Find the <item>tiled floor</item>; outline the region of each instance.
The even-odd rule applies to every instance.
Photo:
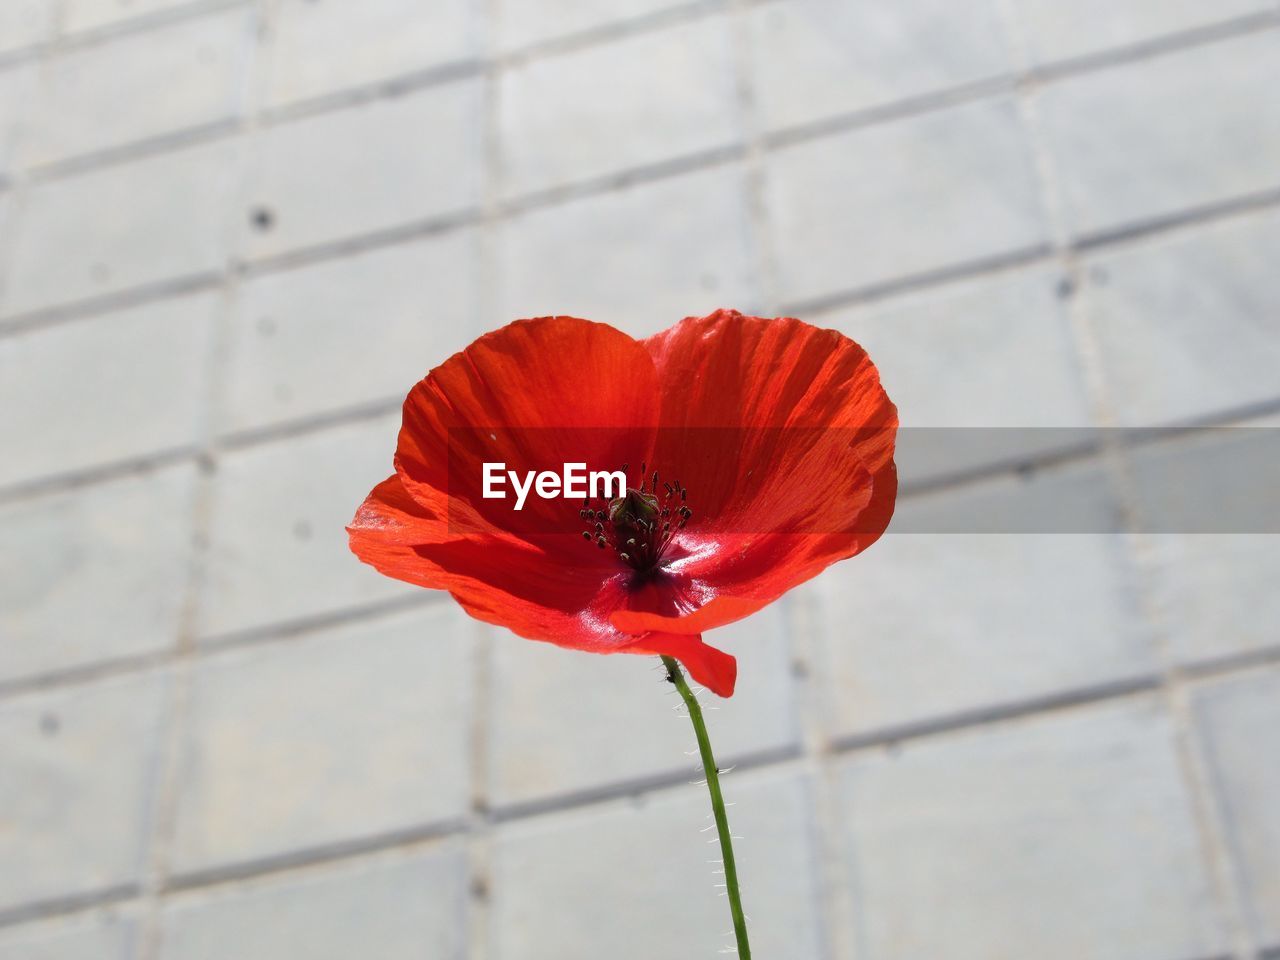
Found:
[[[389,472],[401,396],[415,379],[480,333],[518,316],[572,312],[643,335],[716,306],[801,315],[866,343],[910,427],[989,428],[950,452],[904,437],[899,532],[723,636],[742,666],[738,694],[710,715],[727,778],[757,956],[794,960],[1249,960],[1280,955],[1279,541],[1274,534],[1140,532],[1133,489],[1165,470],[1162,449],[1063,459],[1064,428],[1219,422],[1276,426],[1280,381],[1280,7],[1272,0],[624,0],[0,0],[0,960],[559,960],[712,956],[730,944],[688,726],[650,662],[569,654],[470,621],[445,599],[380,578],[348,555],[342,528],[365,491]],[[1220,445],[1182,438],[1201,464],[1174,506],[1194,512],[1215,499]],[[1006,532],[964,533],[977,517],[1009,520]]]

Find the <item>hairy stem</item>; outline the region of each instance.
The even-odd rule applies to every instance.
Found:
[[[669,681],[675,685],[685,703],[693,724],[712,805],[712,809],[721,847],[727,893],[740,960],[750,960],[750,948],[747,935],[745,916],[742,909],[732,843],[724,801],[719,782],[719,772],[714,759],[701,707],[688,685],[677,661],[669,656],[663,656],[662,660],[667,672]]]

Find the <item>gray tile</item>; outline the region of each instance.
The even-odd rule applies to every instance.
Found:
[[[1115,252],[1100,252],[1089,261],[1088,307],[1101,348],[1100,356],[1110,402],[1118,422],[1141,426],[1183,420],[1275,399],[1280,393],[1275,371],[1280,368],[1280,276],[1274,266],[1280,259],[1280,214],[1270,211],[1155,240]]]
[[[56,7],[45,0],[6,0],[0,7],[0,52],[8,52],[34,46],[48,40],[53,32]]]
[[[1280,646],[1280,599],[1274,587],[1280,576],[1280,539],[1273,534],[1160,533],[1147,537],[1163,621],[1171,636],[1173,656],[1184,662],[1211,660]]]
[[[1015,0],[1014,6],[1034,63],[1042,63],[1070,59],[1112,49],[1160,40],[1177,34],[1266,10],[1274,6],[1266,0],[1222,0],[1209,4],[1196,0],[1079,0],[1069,5],[1056,0]]]
[[[348,550],[345,528],[370,490],[394,471],[392,461],[400,417],[396,414],[236,451],[220,461],[214,486],[208,571],[203,588],[198,621],[202,635],[221,634],[299,618],[332,613],[376,601],[408,596],[418,589],[384,577],[358,561]]]
[[[1046,241],[1037,184],[1016,111],[1009,100],[978,103],[908,118],[774,151],[766,160],[767,198],[779,268],[780,296],[787,302],[859,289],[891,280],[1038,246]]]
[[[227,254],[226,220],[238,172],[238,142],[220,141],[32,186],[26,196],[10,258],[3,311],[10,314],[34,310],[176,278],[213,273],[224,266]]]
[[[249,208],[241,218],[242,247],[251,259],[403,225],[429,217],[457,213],[475,205],[479,181],[479,85],[468,80],[263,128],[256,142],[257,156],[249,194]],[[271,222],[266,229],[255,225],[254,216],[260,209],[267,211]]]
[[[105,911],[100,915],[56,920],[21,926],[0,934],[0,960],[130,960],[134,956],[135,930],[136,924],[133,917]]]
[[[1051,148],[1056,158],[1069,227],[1076,236],[1103,233],[1130,224],[1280,186],[1280,100],[1267,94],[1280,83],[1280,34],[1270,31],[1078,76],[1044,88],[1040,105]]]
[[[121,25],[127,21],[172,11],[192,4],[192,0],[62,0],[62,27],[65,32],[73,33]]]
[[[1070,445],[1091,419],[1069,325],[1060,295],[1061,275],[1052,267],[1038,266],[940,287],[884,303],[851,308],[810,318],[812,322],[838,329],[862,345],[878,367],[883,385],[898,407],[902,427],[897,460],[904,485],[935,474],[952,474],[994,461],[1029,456]]]
[[[1076,690],[1130,680],[1155,672],[1152,646],[1131,599],[1134,585],[1118,538],[1108,534],[891,532],[864,554],[829,569],[813,587],[820,611],[828,722],[837,736],[865,736],[957,716],[979,714]],[[928,508],[961,518],[983,513],[970,496],[952,493],[938,506],[908,500],[900,504],[894,527],[925,527]],[[1025,493],[998,481],[989,490],[994,504],[1006,504]],[[1071,493],[1047,481],[1041,510],[1051,510]]]
[[[476,640],[468,617],[444,598],[438,608],[408,613],[204,660],[196,670],[191,701],[192,728],[181,780],[172,866],[180,874],[364,841],[463,818],[470,799],[470,663]]]
[[[6,68],[0,68],[0,186],[4,185],[10,175],[17,167],[17,149],[24,135],[34,119],[34,100],[38,87],[38,70],[30,61]]]
[[[1012,72],[1013,65],[996,4],[987,0],[962,5],[942,0],[874,0],[854,5],[835,0],[793,0],[753,5],[747,14],[761,120],[765,129],[778,129],[934,93]]]
[[[401,396],[430,369],[467,345],[476,333],[476,238],[472,231],[454,231],[439,237],[248,279],[233,314],[221,430],[238,431]]]
[[[149,674],[29,696],[7,702],[0,709],[0,822],[7,826],[0,838],[0,909],[130,886],[138,883],[147,839],[164,684],[161,676]]]
[[[704,786],[690,784],[663,793],[502,827],[493,843],[492,953],[496,960],[595,960],[600,957],[710,956],[732,945],[728,904],[713,885],[722,881],[711,861],[720,859],[713,832],[700,832],[709,822],[709,803]],[[766,774],[732,774],[723,780],[735,842],[734,847],[753,950],[757,956],[809,960],[823,956],[811,808],[807,782],[771,771]]]
[[[150,474],[10,503],[0,508],[0,526],[6,531],[0,550],[0,680],[13,680],[159,650],[176,642],[188,578],[194,468],[181,466]]]
[[[1223,956],[1228,950],[1201,851],[1192,805],[1185,792],[1172,723],[1152,700],[1145,699],[1063,713],[906,745],[896,752],[858,757],[846,765],[843,782],[853,906],[865,958],[947,958],[1034,957],[1050,960]]]
[[[499,316],[502,320],[550,314],[570,314],[610,323],[637,337],[652,334],[689,315],[703,315],[723,305],[749,311],[757,298],[749,241],[744,174],[737,166],[695,173],[530,212],[504,222],[498,232]]]
[[[962,536],[987,534],[1050,535],[1083,534],[1116,534],[1123,526],[1115,482],[1098,459],[1085,458],[1012,469],[1001,469],[985,477],[970,477],[961,482],[914,489],[903,484],[898,507],[889,529],[891,533]],[[961,442],[969,431],[962,431]]]
[[[64,473],[194,444],[206,399],[206,354],[219,301],[214,294],[199,294],[41,329],[31,329],[0,339],[0,433],[7,455],[0,465],[0,484],[6,485],[46,475]]]
[[[594,655],[524,640],[504,631],[494,637],[494,692],[491,701],[490,793],[497,807],[543,801],[556,795],[590,792],[684,770],[690,762],[685,752],[695,748],[688,719],[673,713],[678,697],[664,679],[656,658]],[[705,640],[738,657],[738,689],[728,701],[704,693],[703,702],[715,708],[708,721],[718,758],[727,761],[746,754],[782,750],[796,743],[787,646],[781,609],[777,604],[744,621],[707,634]]]
[[[638,18],[687,5],[687,0],[615,0],[607,6],[586,0],[504,0],[499,6],[496,22],[497,43],[502,50],[526,47],[564,36],[584,33],[615,24],[619,25]]]
[[[275,6],[266,101],[271,105],[291,103],[422,71],[445,63],[463,60],[474,54],[473,5],[464,0],[435,0],[427,5],[415,0],[363,0],[359,3],[317,3],[312,0],[284,0]]]
[[[1197,534],[1245,533],[1280,533],[1280,432],[1273,426],[1261,427],[1227,427],[1179,436],[1156,435],[1159,442],[1144,444],[1132,453],[1129,480],[1134,501],[1134,521],[1143,531]]]
[[[232,119],[239,112],[243,79],[254,37],[251,13],[244,6],[208,17],[186,20],[154,30],[125,36],[103,43],[73,48],[48,60],[43,69],[39,119],[23,142],[22,155],[25,165],[38,165]]]
[[[1280,600],[1273,586],[1280,571],[1280,486],[1280,432],[1272,425],[1249,428],[1228,428],[1145,447],[1133,453],[1129,472],[1136,521],[1146,533],[1146,562],[1153,580],[1153,593],[1164,629],[1169,633],[1172,654],[1183,662],[1211,660],[1280,646]]]
[[[1219,803],[1226,816],[1231,843],[1246,886],[1246,908],[1256,941],[1265,946],[1280,944],[1280,765],[1274,763],[1275,732],[1280,721],[1280,671],[1272,669],[1210,683],[1194,693],[1194,702],[1206,739]]]
[[[499,97],[499,129],[504,192],[521,194],[569,182],[585,180],[729,144],[738,138],[734,117],[728,27],[724,17],[709,17],[694,22],[516,65],[502,73]]]
[[[257,882],[233,890],[171,902],[165,911],[160,960],[226,960],[229,931],[234,931],[234,954],[237,960],[273,960],[295,956],[318,960],[347,960],[356,956],[370,960],[462,960],[465,948],[465,859],[459,847],[451,844],[419,853],[394,855],[379,860]]]

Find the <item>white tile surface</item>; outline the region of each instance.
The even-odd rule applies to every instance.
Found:
[[[1218,0],[1211,4],[1198,0],[1076,0],[1070,4],[1055,0],[1015,0],[1014,7],[1035,61],[1042,63],[1074,58],[1108,50],[1157,40],[1267,10],[1271,5],[1265,0]]]
[[[1134,956],[1203,957],[1224,955],[1228,942],[1218,922],[1191,803],[1186,794],[1171,723],[1152,700],[1141,699],[963,733],[850,760],[845,770],[845,817],[854,909],[864,955],[872,960],[946,957],[962,960],[1034,955],[1045,960],[1128,960]]]
[[[171,12],[192,4],[192,0],[62,0],[63,31],[73,33],[126,24],[132,20],[140,20],[149,16]]]
[[[479,182],[478,84],[467,80],[371,103],[362,109],[323,113],[266,127],[257,136],[247,207],[240,219],[243,249],[251,259],[404,225],[428,217],[463,211],[476,205]],[[270,212],[272,223],[265,231],[254,226],[253,214],[262,208]]]
[[[1274,814],[1280,803],[1280,769],[1270,759],[1265,745],[1271,743],[1280,717],[1280,673],[1272,669],[1208,684],[1195,694],[1196,711],[1205,733],[1220,808],[1228,820],[1229,841],[1241,866],[1246,889],[1246,912],[1256,940],[1263,946],[1280,945],[1280,832]]]
[[[0,69],[0,185],[7,183],[17,168],[17,152],[23,136],[30,127],[40,127],[35,110],[39,76],[36,66],[29,61]],[[0,241],[3,233],[0,229]]]
[[[464,866],[462,850],[451,844],[408,856],[342,866],[300,876],[285,876],[217,894],[173,902],[166,912],[160,951],[161,960],[225,960],[228,931],[235,931],[235,954],[238,960],[276,960],[284,956],[304,956],[312,960],[349,960],[353,955],[378,960],[460,960],[464,955],[465,910],[462,877]]]
[[[198,618],[201,634],[221,634],[344,609],[415,592],[419,589],[390,579],[361,564],[348,549],[345,528],[370,490],[393,472],[392,459],[400,420],[399,413],[232,452],[220,461],[214,485],[209,564]]]
[[[387,836],[463,818],[470,800],[470,659],[476,645],[469,621],[453,604],[209,658],[197,667],[191,702],[192,729],[181,779],[173,859],[174,871],[187,873]]]
[[[778,129],[926,95],[1012,72],[1013,64],[996,3],[988,0],[959,4],[946,0],[868,0],[854,4],[838,0],[792,0],[752,5],[747,12],[761,121],[765,129]]]
[[[1227,220],[1194,232],[1156,239],[1122,251],[1098,254],[1090,260],[1088,300],[1110,402],[1119,423],[1142,426],[1179,421],[1269,401],[1280,393],[1275,371],[1280,368],[1280,276],[1274,266],[1280,258],[1280,214],[1268,212]]]
[[[136,924],[133,916],[108,915],[101,917],[62,919],[21,926],[0,934],[0,960],[131,960],[136,939]]]
[[[299,268],[255,276],[244,283],[233,313],[221,430],[240,431],[402,396],[431,368],[438,365],[479,335],[475,317],[477,237],[465,230]]]
[[[6,0],[0,7],[0,52],[6,53],[37,45],[48,40],[53,32],[55,7],[46,0]]]
[[[722,881],[708,861],[719,858],[718,848],[705,842],[715,833],[702,833],[710,809],[704,786],[690,784],[635,803],[622,802],[506,827],[495,838],[493,854],[493,950],[496,960],[593,960],[601,956],[713,956],[733,943],[728,904],[713,885]],[[811,803],[806,781],[770,774],[765,776],[731,775],[723,782],[736,841],[734,845],[754,955],[814,960],[822,956],[814,852],[806,824]]]
[[[504,222],[498,230],[499,317],[503,319],[564,313],[609,323],[637,337],[650,335],[689,315],[704,315],[721,306],[750,310],[758,295],[753,267],[744,172],[736,166],[685,175],[527,213]]]
[[[678,697],[666,681],[655,657],[593,655],[521,639],[505,631],[494,631],[490,788],[495,806],[527,804],[559,795],[587,793],[612,783],[643,780],[683,769],[690,761],[685,752],[696,747],[687,718],[672,714]],[[738,658],[738,689],[728,701],[705,693],[704,702],[716,708],[708,720],[719,757],[727,762],[746,754],[782,751],[795,744],[798,736],[791,697],[787,641],[781,611],[775,606],[749,619],[706,634],[706,640]]]
[[[987,512],[962,493],[936,497],[944,504],[901,501],[890,533],[866,552],[827,571],[816,584],[827,667],[824,675],[827,719],[836,735],[858,736],[986,710],[1151,674],[1156,668],[1152,641],[1131,595],[1136,585],[1119,539],[1110,534],[1008,533],[949,533],[928,522],[928,510],[955,521],[982,516]],[[1036,515],[1050,531],[1054,509],[1070,496],[1063,483],[1039,482],[1050,489],[1037,497]],[[1002,505],[1026,494],[995,483],[991,499]],[[893,533],[894,528],[925,529],[932,532]]]
[[[773,223],[781,298],[786,302],[854,290],[897,278],[1038,246],[1046,241],[1038,189],[1020,122],[1011,101],[986,101],[912,117],[778,150],[765,159],[768,211]]]
[[[355,3],[306,0],[284,0],[276,5],[273,19],[267,101],[270,106],[291,103],[420,72],[445,63],[463,61],[474,54],[476,28],[472,22],[472,5],[465,0],[361,0]]]
[[[1280,33],[1267,31],[1071,78],[1045,88],[1040,108],[1050,145],[1056,159],[1069,227],[1077,235],[1104,233],[1125,224],[1168,216],[1177,212],[1276,187],[1280,182],[1276,158],[1280,156],[1280,100],[1266,93],[1280,84]]]
[[[697,21],[517,65],[502,73],[499,100],[499,128],[504,192],[512,196],[591,178],[727,145],[738,139],[733,102],[728,27],[724,17],[708,17]]]
[[[3,309],[6,314],[15,314],[105,295],[148,284],[220,271],[227,259],[227,227],[239,169],[239,144],[233,140],[186,148],[33,186],[27,193],[12,246]]]
[[[1062,277],[1055,267],[1037,266],[931,289],[883,303],[848,308],[809,318],[820,326],[833,326],[862,345],[878,368],[883,386],[898,408],[901,425],[896,459],[903,484],[932,475],[952,474],[986,464],[1067,447],[1091,421],[1081,366],[1078,361],[1069,318],[1061,296]]]
[[[164,682],[162,677],[151,673],[17,699],[0,706],[0,822],[7,825],[0,837],[0,909],[130,886],[139,882],[149,827]]]
[[[498,11],[496,32],[500,48],[504,50],[527,47],[558,38],[623,24],[682,5],[680,0],[615,0],[607,5],[587,0],[501,0]]]
[[[194,467],[180,466],[149,474],[0,505],[0,523],[6,531],[0,553],[0,680],[14,680],[171,647],[177,639],[188,582]]]
[[[245,73],[254,37],[252,16],[246,6],[87,46],[71,48],[47,61],[42,72],[39,123],[33,123],[21,149],[25,165],[35,166],[231,120],[240,111]]]
[[[215,294],[195,294],[41,329],[28,330],[0,339],[0,440],[7,453],[0,465],[0,484],[12,484],[193,445],[207,401],[205,375],[213,325],[221,303]]]

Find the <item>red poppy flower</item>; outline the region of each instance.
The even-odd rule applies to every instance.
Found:
[[[409,392],[392,475],[372,490],[348,528],[352,551],[387,576],[449,592],[474,618],[508,627],[521,636],[589,652],[669,655],[682,662],[695,679],[723,697],[732,695],[737,661],[702,641],[702,633],[747,616],[837,561],[860,552],[882,534],[893,512],[897,483],[893,457],[897,415],[866,352],[843,335],[789,318],[767,320],[722,310],[639,341],[604,324],[563,316],[518,321],[482,337],[432,371]],[[585,501],[530,495],[518,512],[511,498],[484,497],[484,463],[499,463],[519,476],[572,463],[627,475],[626,495]]]

